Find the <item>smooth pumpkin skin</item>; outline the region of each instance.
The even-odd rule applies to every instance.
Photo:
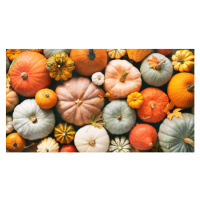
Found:
[[[19,100],[17,93],[12,89],[10,88],[6,88],[6,113],[8,113],[12,111],[17,104],[18,104]]]
[[[65,145],[61,148],[60,152],[64,153],[65,152],[71,153],[72,152],[77,152],[77,151],[74,145],[68,144],[69,145]]]
[[[51,83],[51,79],[48,72],[46,68],[46,58],[41,54],[36,52],[26,51],[27,52],[20,53],[12,63],[11,65],[8,73],[10,77],[11,81],[10,83],[13,89],[19,94],[26,97],[34,97],[38,90],[48,87]]]
[[[187,86],[194,83],[194,74],[185,72],[181,72],[183,73],[179,73],[173,76],[168,85],[167,92],[170,99],[174,104],[176,107],[183,108],[189,108],[194,106],[194,90],[190,91],[187,90]]]
[[[55,116],[52,110],[42,109],[38,106],[35,100],[36,99],[29,99],[25,100],[20,104],[15,107],[13,114],[13,121],[14,129],[24,138],[30,140],[35,140],[40,139],[46,137],[52,132],[55,125]]]
[[[143,96],[143,103],[140,108],[137,109],[137,113],[139,118],[145,122],[154,123],[160,122],[161,121],[165,118],[167,114],[163,111],[169,102],[169,99],[167,95],[161,90],[157,88],[145,88],[141,93]]]
[[[132,146],[137,149],[142,150],[148,150],[155,146],[157,139],[157,133],[156,129],[152,126],[147,124],[137,124],[131,131],[129,135],[129,139]]]
[[[143,60],[145,57],[151,53],[152,49],[127,49],[127,53],[130,60],[131,59],[135,61],[135,62],[139,62]]]
[[[103,90],[93,84],[88,78],[80,77],[76,78],[74,77],[69,80],[58,86],[57,87],[55,91],[58,97],[57,108],[58,113],[60,113],[63,120],[67,122],[67,123],[74,124],[77,126],[81,126],[85,124],[89,124],[90,123],[89,119],[94,115],[98,115],[101,111],[101,110],[104,105],[104,99],[99,96],[98,96],[101,92]]]
[[[171,53],[173,49],[156,49],[156,52],[160,54],[162,54],[166,56],[170,54]]]
[[[90,76],[96,72],[100,72],[106,67],[107,63],[107,54],[105,49],[93,49],[94,57],[94,59],[91,59],[88,57],[89,53],[89,49],[72,49],[70,53],[70,58],[74,61],[76,69],[75,67],[75,70],[81,75],[86,76]]]
[[[55,53],[60,52],[60,53],[64,52],[69,55],[71,50],[72,49],[43,49],[43,53],[44,55],[47,59],[53,56]]]
[[[194,142],[194,115],[189,113],[182,113],[182,118],[178,118],[174,117],[170,120],[166,118],[162,123],[160,126],[158,134],[159,142],[161,147],[164,152],[194,152],[194,147],[189,144],[185,143],[183,139],[185,138],[189,138],[193,140]]]
[[[161,54],[157,53],[154,53],[148,56],[148,57],[144,59],[140,67],[140,71],[142,76],[142,79],[148,84],[152,86],[159,87],[167,83],[171,78],[173,74],[173,66],[171,62],[168,58]],[[159,62],[163,59],[165,59],[165,63],[162,64],[160,70],[154,70],[154,69],[149,67],[149,63],[147,61],[148,59],[152,59],[152,56],[154,56],[158,58],[158,62]]]
[[[104,127],[112,134],[120,135],[126,133],[132,129],[136,122],[136,115],[135,110],[131,108],[125,100],[115,100],[107,104],[103,110],[103,118],[106,123],[105,123]]]
[[[126,98],[128,94],[130,94],[132,92],[139,92],[142,84],[141,75],[138,69],[132,65],[132,64],[125,60],[113,60],[111,61],[110,61],[105,70],[105,76],[104,87],[105,91],[110,93],[111,94],[116,96],[119,98]],[[124,73],[129,72],[126,77],[124,82],[120,81],[120,79]]]

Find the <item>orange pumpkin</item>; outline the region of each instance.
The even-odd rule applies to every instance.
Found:
[[[19,100],[17,93],[10,88],[8,86],[6,89],[6,113],[8,113],[12,111],[17,104],[18,104]]]
[[[53,90],[49,89],[45,88],[47,89],[42,89],[37,92],[35,96],[35,99],[39,107],[43,108],[44,109],[49,109],[55,106],[57,102],[57,96],[55,92]]]
[[[114,60],[110,61],[106,68],[105,73],[104,89],[111,94],[114,95],[119,98],[125,98],[131,93],[140,91],[141,86],[142,84],[141,75],[138,69],[132,65],[132,64],[125,60]]]
[[[26,143],[25,139],[24,139],[17,133],[13,133],[9,135],[6,138],[6,149],[11,152],[19,152],[23,151],[26,145]]]
[[[65,82],[61,85],[57,86],[56,90],[57,98],[58,96],[57,111],[60,113],[63,120],[71,124],[74,124],[78,126],[81,126],[85,124],[89,124],[92,116],[95,115],[95,116],[100,113],[102,108],[104,105],[104,98],[99,97],[101,93],[102,95],[102,90],[95,85],[87,78],[80,77],[78,78],[73,78]]]
[[[183,73],[179,73],[173,76],[168,85],[167,92],[170,99],[174,104],[176,107],[183,108],[189,108],[194,106],[194,74],[189,73],[185,72],[181,72]]]
[[[107,61],[107,54],[105,49],[72,49],[70,54],[70,58],[74,61],[75,65],[76,68],[75,68],[78,73],[84,76],[90,76],[96,72],[100,72],[106,67]]]
[[[10,83],[13,89],[19,94],[26,97],[34,97],[38,90],[48,87],[51,83],[51,79],[48,72],[46,68],[46,59],[42,54],[35,52],[26,51],[18,55],[10,67],[10,69],[8,73],[10,77]]]
[[[164,110],[169,102],[169,98],[168,97],[164,92],[157,88],[145,88],[141,93],[143,96],[143,103],[140,108],[137,109],[137,113],[139,118],[145,122],[154,123],[156,123],[162,121],[166,116],[166,112],[164,112]]]
[[[131,59],[135,61],[135,62],[139,62],[143,60],[145,57],[151,53],[152,49],[127,49],[127,53],[130,60]]]
[[[12,61],[21,53],[21,50],[19,49],[7,49],[6,53],[6,57],[10,58],[8,59]]]

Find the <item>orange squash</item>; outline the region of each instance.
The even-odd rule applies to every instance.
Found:
[[[139,62],[143,60],[145,57],[151,53],[152,49],[127,49],[127,53],[130,60],[131,59],[135,61],[135,62]]]
[[[48,72],[46,68],[46,59],[42,54],[35,52],[26,51],[18,55],[11,65],[8,73],[10,77],[10,83],[13,89],[19,94],[26,97],[34,97],[38,90],[48,87],[51,83],[51,79]]]
[[[145,88],[141,93],[143,96],[143,103],[140,108],[137,109],[137,113],[139,118],[145,122],[154,123],[160,122],[161,121],[165,118],[167,114],[164,111],[164,110],[169,102],[169,98],[168,97],[164,92],[159,89],[155,88]]]
[[[185,72],[181,72],[183,73],[179,73],[173,76],[168,85],[167,92],[170,99],[174,104],[176,107],[183,108],[189,108],[194,106],[194,74]]]
[[[75,65],[76,68],[75,68],[78,73],[84,76],[90,76],[96,72],[100,72],[106,67],[107,61],[107,53],[105,49],[72,49],[70,54],[70,58],[74,61]]]
[[[6,53],[6,57],[8,57],[10,61],[13,61],[21,52],[21,50],[19,49],[7,49]]]
[[[18,104],[19,100],[17,93],[12,89],[8,87],[6,89],[6,113],[8,113],[12,111],[17,104]]]

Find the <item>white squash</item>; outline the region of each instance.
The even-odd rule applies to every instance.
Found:
[[[107,131],[102,127],[100,128],[96,128],[92,125],[86,125],[78,130],[75,135],[74,142],[76,147],[79,152],[106,152],[108,149],[110,141]]]
[[[6,115],[6,133],[11,133],[14,129],[13,124],[13,120],[12,116]]]
[[[40,142],[37,146],[37,152],[41,152],[44,153],[51,152],[49,153],[54,152],[58,152],[59,150],[59,145],[56,140],[50,137],[46,138],[41,141]]]
[[[104,82],[104,74],[101,73],[101,72],[97,72],[93,74],[92,77],[92,81],[94,84],[99,86],[103,84]]]

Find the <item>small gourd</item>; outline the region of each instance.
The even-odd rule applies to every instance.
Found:
[[[130,107],[138,109],[136,108],[139,108],[143,103],[143,95],[141,93],[137,92],[134,92],[130,94],[127,96],[127,102]]]
[[[92,81],[95,85],[99,86],[103,84],[104,82],[104,74],[101,73],[101,72],[97,72],[93,74],[92,77]]]
[[[152,49],[126,49],[127,51],[128,57],[136,62],[138,62],[142,61],[145,57],[151,53]]]
[[[11,133],[14,129],[13,124],[13,120],[12,116],[6,115],[6,133]]]
[[[37,152],[44,153],[59,152],[59,145],[56,141],[56,140],[50,137],[43,139],[37,146]]]
[[[8,57],[10,61],[13,61],[21,52],[21,50],[19,49],[7,49],[6,52],[6,57]]]
[[[113,59],[116,58],[114,59],[119,59],[124,56],[126,55],[126,49],[109,49],[105,50],[107,51],[109,57]]]

